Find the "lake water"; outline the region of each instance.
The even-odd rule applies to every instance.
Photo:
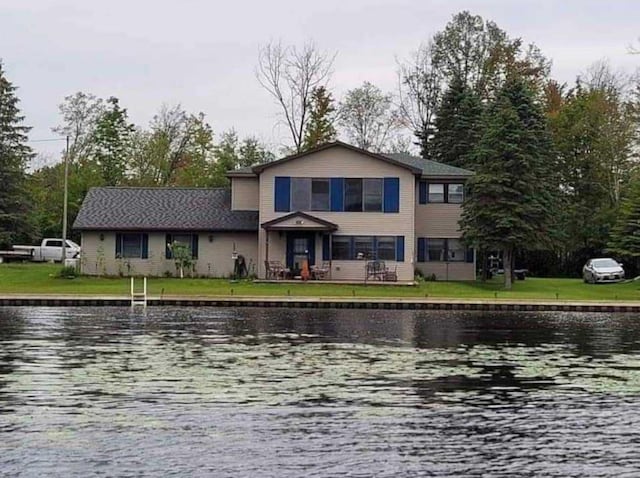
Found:
[[[159,476],[282,477],[409,477],[414,476],[481,477],[640,477],[640,319],[633,315],[550,313],[484,313],[263,309],[151,308],[146,312],[120,308],[0,308],[0,476],[22,477]]]

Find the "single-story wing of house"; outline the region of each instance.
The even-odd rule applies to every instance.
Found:
[[[227,277],[233,274],[237,258],[241,255],[249,274],[262,278],[272,278],[274,268],[297,278],[305,262],[326,272],[323,276],[336,280],[365,280],[370,262],[380,263],[400,281],[412,281],[415,271],[444,280],[472,280],[475,276],[475,253],[461,242],[458,224],[465,192],[465,182],[473,173],[467,170],[404,154],[383,154],[370,152],[342,142],[333,142],[308,151],[251,167],[228,171],[231,188],[129,187],[98,187],[88,192],[73,226],[82,236],[81,272],[91,275],[174,275],[177,270],[170,245],[177,242],[187,246],[192,254],[194,275],[208,277]]]

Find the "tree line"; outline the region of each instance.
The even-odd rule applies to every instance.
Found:
[[[603,60],[592,64],[571,84],[560,84],[550,76],[551,61],[534,45],[510,36],[493,22],[463,10],[412,54],[397,63],[398,91],[386,92],[368,80],[337,99],[330,82],[337,53],[324,52],[311,42],[300,46],[271,42],[259,49],[255,77],[278,106],[279,120],[290,140],[277,151],[278,155],[300,152],[339,138],[371,151],[416,153],[427,159],[470,169],[476,173],[469,183],[461,226],[466,241],[484,253],[502,251],[506,267],[519,263],[540,275],[575,275],[587,257],[608,253],[630,260],[632,268],[640,256],[640,240],[636,239],[640,225],[640,189],[637,185],[640,118],[640,77],[617,71]],[[60,106],[60,124],[52,129],[57,134],[70,137],[69,216],[72,222],[87,191],[92,186],[178,186],[209,187],[228,186],[225,171],[275,159],[274,150],[254,137],[240,138],[232,129],[216,136],[204,113],[190,114],[178,106],[162,106],[146,128],[132,124],[118,98],[101,99],[85,92],[66,97]],[[0,66],[0,182],[0,242],[60,235],[61,225],[63,163],[28,170],[33,156],[15,90]]]

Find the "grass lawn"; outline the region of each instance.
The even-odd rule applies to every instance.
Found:
[[[255,284],[249,281],[233,283],[226,279],[205,279],[149,278],[149,295],[218,296],[225,296],[233,294],[237,296],[296,296],[357,297],[402,297],[514,299],[591,300],[621,301],[640,300],[640,282],[595,285],[585,284],[579,279],[528,278],[524,281],[515,281],[512,291],[503,290],[501,278],[486,282],[422,282],[417,287],[389,286],[362,286],[326,284],[322,282],[293,284]],[[57,294],[80,295],[129,295],[129,278],[110,278],[80,277],[73,279],[63,279],[55,277],[61,266],[50,264],[0,264],[0,294]]]

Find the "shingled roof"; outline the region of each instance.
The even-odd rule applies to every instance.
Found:
[[[452,176],[457,177],[465,177],[474,175],[472,171],[446,164],[403,153],[391,153],[389,154],[383,154],[384,156],[414,167],[421,169],[423,176],[427,176],[448,177]]]
[[[468,177],[474,174],[472,171],[404,153],[375,153],[338,141],[334,141],[301,153],[295,154],[270,162],[228,171],[226,176],[233,177],[254,177],[265,169],[274,165],[293,160],[320,151],[335,147],[341,147],[384,161],[409,169],[415,174],[423,176],[442,177]]]
[[[204,231],[258,231],[258,211],[231,211],[231,190],[224,188],[211,189],[201,188],[170,188],[98,187],[89,190],[72,228],[80,230],[181,230]]]

